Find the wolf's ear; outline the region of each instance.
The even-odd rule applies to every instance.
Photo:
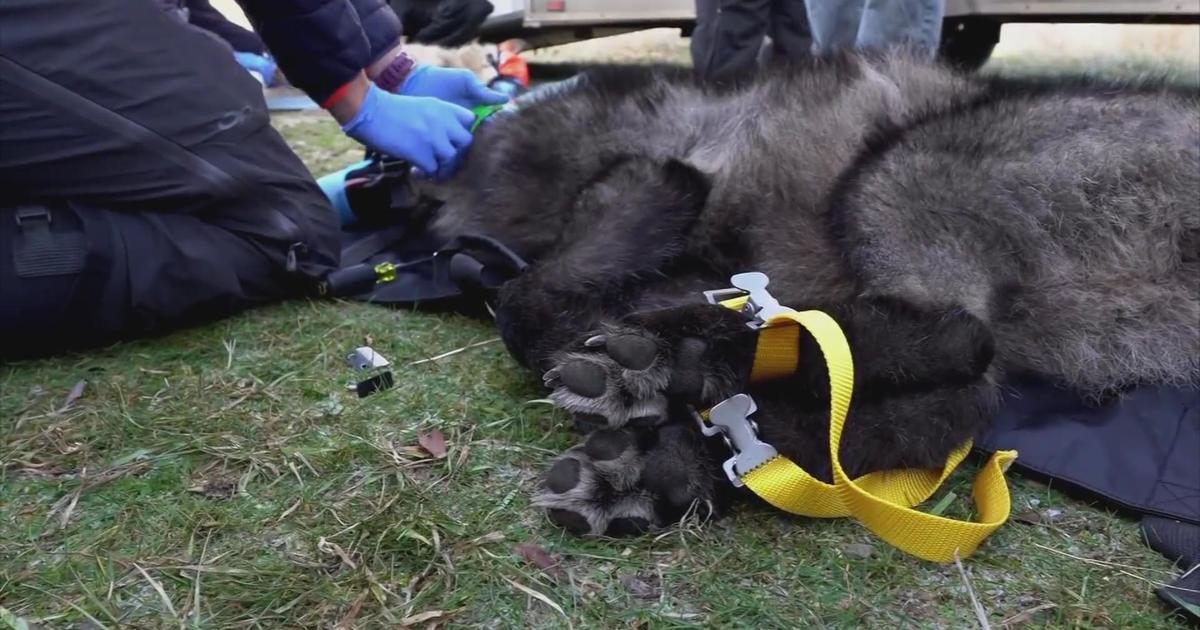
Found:
[[[694,203],[696,208],[704,207],[711,189],[711,181],[708,176],[693,166],[677,159],[672,158],[663,165],[663,175],[666,182],[685,196]]]

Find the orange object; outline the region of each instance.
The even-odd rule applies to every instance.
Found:
[[[508,57],[501,62],[498,68],[499,74],[513,78],[525,87],[529,87],[530,83],[530,76],[527,62],[519,55],[515,54]]]

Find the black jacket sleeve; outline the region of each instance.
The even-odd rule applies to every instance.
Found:
[[[396,43],[400,35],[399,20],[382,0],[236,0],[245,13],[289,80],[321,105],[335,92],[349,82],[390,46],[379,42]],[[384,46],[382,50],[373,50],[377,46]]]
[[[400,18],[384,0],[350,0],[359,16],[364,32],[367,36],[370,53],[367,65],[373,63],[397,44],[402,32],[402,26]]]
[[[192,25],[215,34],[226,42],[236,51],[263,55],[266,51],[265,47],[258,35],[232,22],[210,4],[209,0],[186,0],[184,4],[188,10],[188,19]]]

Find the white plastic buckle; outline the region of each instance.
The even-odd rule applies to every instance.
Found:
[[[716,304],[722,301],[747,295],[748,300],[741,312],[754,318],[748,325],[752,328],[761,328],[773,318],[781,314],[792,312],[792,309],[783,306],[766,290],[770,280],[766,275],[760,272],[750,272],[733,275],[731,279],[732,288],[728,288],[703,292],[709,303]]]
[[[709,412],[708,423],[699,413],[694,414],[703,434],[710,437],[720,434],[734,455],[723,463],[723,468],[727,476],[736,488],[745,486],[740,477],[779,455],[775,448],[759,440],[757,424],[749,417],[758,410],[753,399],[745,394],[738,394],[714,406]]]

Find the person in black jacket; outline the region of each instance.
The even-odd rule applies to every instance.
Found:
[[[275,82],[277,67],[267,48],[257,34],[231,21],[207,0],[183,0],[186,21],[191,25],[213,35],[229,47],[235,59],[248,71],[258,76],[265,86],[272,86]]]
[[[185,0],[183,4],[187,12],[187,19],[190,24],[196,27],[212,33],[224,41],[236,52],[266,55],[268,49],[257,34],[231,21],[207,0]]]
[[[0,358],[41,355],[174,328],[304,292],[339,263],[340,242],[336,214],[303,164],[271,126],[261,88],[215,39],[187,25],[177,13],[182,3],[151,0],[4,0],[0,9],[0,249]],[[488,90],[467,70],[415,66],[399,47],[401,24],[384,0],[240,0],[242,8],[290,81],[327,110],[350,136],[370,148],[406,160],[433,178],[449,178],[470,143],[474,105],[504,103],[504,95]]]

